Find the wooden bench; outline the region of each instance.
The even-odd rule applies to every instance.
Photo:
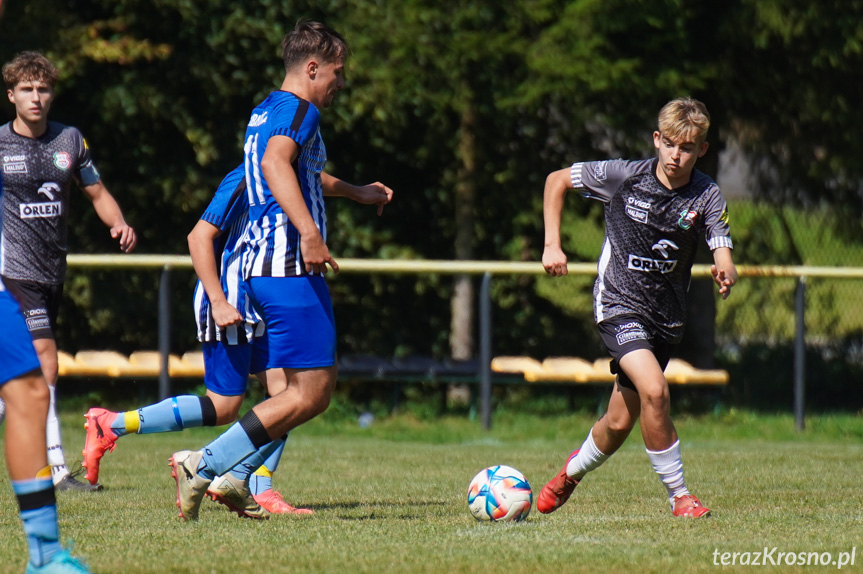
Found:
[[[123,378],[158,378],[161,371],[161,354],[157,351],[137,351],[128,356],[114,351],[79,351],[74,356],[64,351],[58,351],[60,377],[100,377]],[[204,374],[203,354],[199,352],[188,352],[180,356],[173,354],[169,355],[168,372],[171,377],[203,378]]]

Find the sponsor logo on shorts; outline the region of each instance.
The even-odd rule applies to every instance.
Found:
[[[675,268],[678,260],[663,260],[640,257],[630,253],[628,263],[628,269],[636,271],[647,272],[671,273]]]
[[[65,171],[71,167],[72,163],[70,154],[66,152],[55,152],[53,156],[53,161],[55,166],[60,169]]]
[[[61,202],[47,202],[43,203],[38,203],[20,204],[20,219],[43,218],[51,218],[60,217],[62,210],[62,206]]]
[[[630,322],[628,323],[617,327],[616,339],[619,346],[637,340],[648,340],[649,338],[647,333],[639,322]]]
[[[47,317],[41,316],[43,317],[37,317],[27,318],[26,321],[27,327],[29,331],[33,331],[46,328],[50,328],[50,322]]]

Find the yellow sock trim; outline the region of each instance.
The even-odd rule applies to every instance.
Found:
[[[140,420],[137,410],[123,412],[124,421],[124,425],[127,433],[137,433],[139,429],[140,425]]]
[[[36,479],[47,479],[52,477],[50,466],[46,466],[37,472],[35,476]]]
[[[254,473],[254,474],[262,477],[268,478],[272,478],[273,475],[272,472],[263,465],[262,464]]]

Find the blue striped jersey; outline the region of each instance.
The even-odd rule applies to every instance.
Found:
[[[319,129],[319,112],[313,104],[289,92],[279,91],[273,93],[254,109],[245,134],[244,152],[250,224],[249,255],[246,265],[246,277],[282,277],[307,275],[300,250],[300,234],[274,198],[260,167],[270,138],[277,136],[290,137],[300,148],[299,155],[293,165],[306,206],[325,242],[327,238],[327,222],[320,174],[326,164],[326,151]]]
[[[728,224],[727,205],[716,183],[700,171],[694,169],[688,184],[672,190],[665,187],[656,176],[657,158],[639,161],[617,160],[575,163],[569,168],[572,187],[586,197],[598,200],[605,204],[606,237],[598,264],[598,273],[594,288],[594,314],[597,323],[621,314],[636,314],[649,323],[671,343],[677,343],[682,338],[686,313],[686,298],[699,239],[703,235],[711,250],[733,247]]]
[[[250,303],[243,278],[243,265],[249,221],[244,167],[240,165],[228,174],[221,183],[201,219],[219,228],[222,232],[214,243],[222,288],[228,302],[238,310],[244,320],[241,325],[232,325],[221,331],[212,318],[210,301],[200,280],[196,283],[194,295],[194,308],[199,342],[226,341],[229,345],[246,342],[264,333],[264,323]]]

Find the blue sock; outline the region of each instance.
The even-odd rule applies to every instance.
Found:
[[[198,427],[202,426],[203,416],[200,397],[193,395],[185,395],[166,399],[158,403],[141,408],[137,412],[140,423],[136,433],[144,434],[179,431],[185,428]],[[118,421],[122,418],[118,416]]]
[[[30,561],[34,566],[39,567],[50,561],[52,557],[62,550],[59,540],[59,531],[54,487],[51,479],[35,479],[12,482],[13,491],[17,498],[19,506],[21,518],[29,549]]]
[[[280,454],[283,449],[284,443],[284,439],[277,439],[260,448],[250,456],[235,466],[230,470],[231,474],[242,480],[247,480],[251,474],[257,470],[265,461],[269,459],[271,454],[278,450]]]
[[[253,495],[258,495],[272,488],[272,476],[278,467],[287,439],[287,435],[285,435],[280,446],[274,450],[264,462],[250,476],[249,483],[251,491]]]
[[[203,449],[203,458],[197,471],[203,477],[211,480],[218,475],[222,475],[260,449],[274,441],[269,438],[266,430],[252,409],[250,410],[235,424]]]

